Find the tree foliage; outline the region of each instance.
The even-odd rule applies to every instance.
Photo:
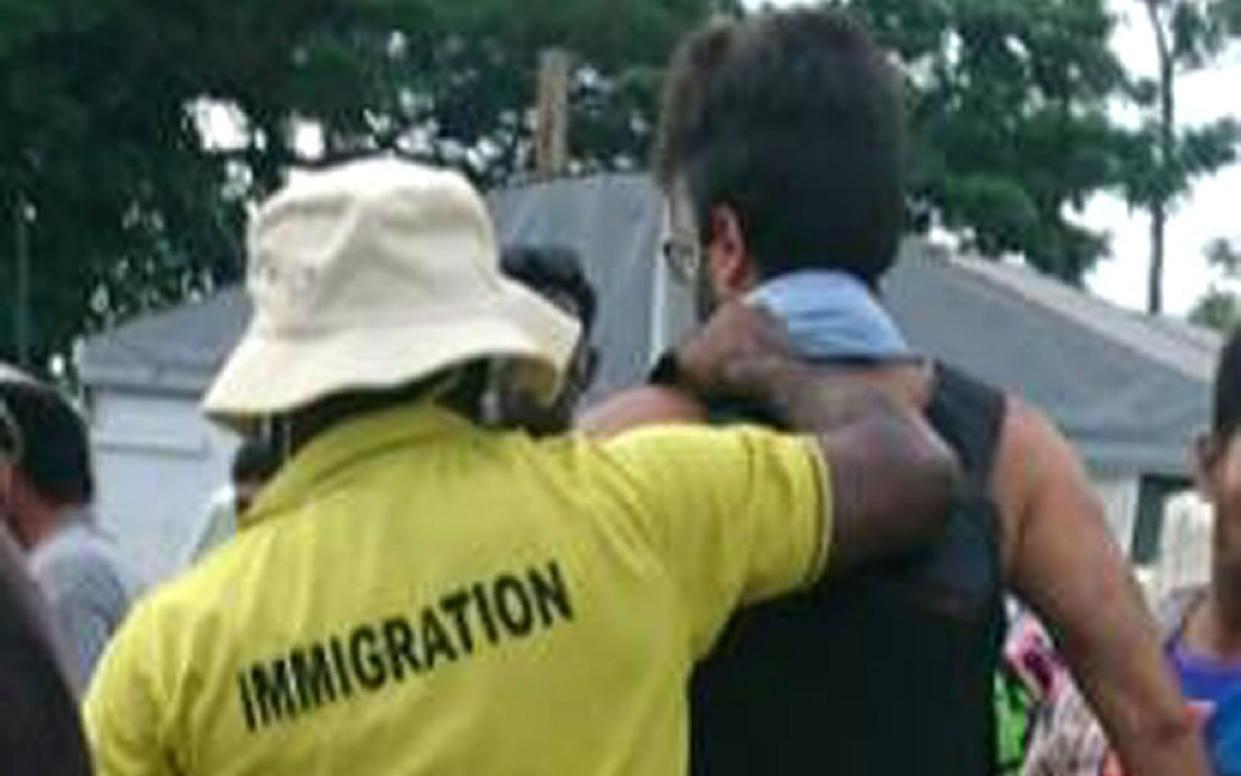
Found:
[[[1224,334],[1230,334],[1241,322],[1241,301],[1234,292],[1222,288],[1213,284],[1190,312],[1188,317],[1191,322],[1217,331]]]
[[[1235,285],[1235,281],[1241,278],[1241,242],[1220,237],[1209,244],[1205,252],[1208,263],[1219,275],[1219,280],[1211,284],[1207,291],[1190,312],[1188,317],[1191,322],[1212,328],[1227,335],[1241,325],[1241,298],[1224,284]]]
[[[941,225],[966,237],[967,245],[989,256],[1018,252],[1039,269],[1075,282],[1107,251],[1105,237],[1078,224],[1069,213],[1082,207],[1091,194],[1117,183],[1123,136],[1107,116],[1107,101],[1124,90],[1125,72],[1108,46],[1113,21],[1106,12],[1103,0],[854,0],[848,4],[862,13],[883,44],[897,52],[906,73],[912,105],[912,193],[919,226]]]
[[[514,180],[531,166],[531,117],[537,56],[544,45],[566,46],[578,55],[571,95],[573,170],[628,168],[643,162],[652,124],[658,70],[681,34],[725,2],[718,0],[650,0],[619,4],[603,0],[469,0],[237,0],[0,0],[0,305],[7,314],[14,304],[18,209],[31,214],[24,226],[33,273],[31,312],[36,357],[64,351],[76,336],[142,310],[159,307],[236,279],[241,271],[240,229],[246,205],[278,184],[289,167],[317,165],[381,150],[459,167],[484,186]],[[12,357],[13,317],[0,315],[0,358]]]
[[[1160,83],[1128,73],[1108,44],[1115,22],[1104,0],[840,0],[861,13],[884,44],[897,52],[906,72],[912,106],[912,190],[918,226],[940,225],[965,237],[967,245],[990,257],[1015,252],[1040,269],[1075,283],[1108,252],[1106,235],[1084,227],[1074,215],[1095,192],[1121,192],[1133,207],[1149,209],[1156,202],[1172,206],[1196,178],[1234,161],[1238,134],[1237,122],[1225,120],[1199,127],[1177,128],[1166,150],[1159,111]],[[1178,73],[1208,64],[1241,28],[1241,0],[1152,0],[1165,24],[1170,53]],[[1121,126],[1113,116],[1116,103],[1136,105],[1146,116],[1138,127]]]
[[[483,187],[518,181],[532,168],[532,105],[538,53],[551,44],[575,52],[570,104],[570,170],[577,172],[639,168],[646,160],[662,66],[677,38],[715,11],[739,12],[739,0],[271,0],[0,0],[0,313],[0,358],[12,357],[17,232],[26,237],[33,274],[31,308],[36,359],[67,351],[76,337],[136,313],[206,292],[241,275],[241,227],[247,207],[279,183],[288,170],[384,151],[461,168]],[[1072,214],[1099,190],[1122,187],[1137,206],[1228,158],[1226,126],[1183,132],[1174,166],[1157,155],[1152,125],[1126,132],[1109,119],[1108,102],[1120,96],[1151,100],[1152,85],[1132,82],[1107,46],[1113,22],[1098,0],[825,0],[855,9],[902,62],[912,118],[910,150],[912,223],[918,228],[947,227],[987,256],[1018,252],[1038,268],[1075,281],[1108,251],[1105,236],[1081,226]],[[1209,58],[1241,0],[1212,0],[1207,34],[1183,14],[1174,28],[1186,61]]]
[[[1241,0],[1143,0],[1159,63],[1156,79],[1137,79],[1131,92],[1146,114],[1141,126],[1131,137],[1127,145],[1124,188],[1130,206],[1147,210],[1151,219],[1151,257],[1148,278],[1148,313],[1161,313],[1166,223],[1178,200],[1190,190],[1194,180],[1235,161],[1237,144],[1241,141],[1241,126],[1234,118],[1225,118],[1200,127],[1182,127],[1178,116],[1175,87],[1181,75],[1204,67],[1217,56],[1231,36],[1241,34]]]

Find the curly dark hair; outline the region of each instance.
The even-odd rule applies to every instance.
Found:
[[[903,223],[903,99],[897,74],[862,26],[846,13],[832,9],[764,13],[748,19],[713,22],[689,37],[674,56],[665,89],[654,167],[661,185],[668,189],[682,176],[694,205],[702,236],[707,237],[708,214],[713,206],[726,205],[735,210],[761,275],[768,277],[810,267],[846,270],[872,285],[889,269],[896,255]]]
[[[18,438],[9,441],[20,451],[16,465],[40,496],[53,504],[87,504],[93,499],[95,487],[87,427],[85,421],[69,401],[53,388],[31,382],[0,382],[0,399],[4,404],[14,426],[7,431]]]
[[[234,455],[231,468],[231,478],[234,483],[252,482],[265,483],[274,475],[281,465],[281,457],[273,442],[269,437],[261,435],[253,435],[244,438]]]
[[[540,293],[551,291],[566,294],[575,304],[584,330],[589,331],[592,327],[596,316],[597,302],[596,294],[585,273],[578,253],[571,248],[560,246],[511,245],[503,249],[501,259],[502,270],[509,277]]]

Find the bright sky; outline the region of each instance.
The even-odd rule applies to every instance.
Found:
[[[1186,313],[1215,279],[1203,256],[1204,246],[1216,237],[1241,238],[1241,164],[1235,164],[1208,178],[1200,179],[1190,195],[1180,205],[1169,224],[1166,241],[1165,307],[1172,313]],[[1146,293],[1145,281],[1149,258],[1149,221],[1140,213],[1131,215],[1123,202],[1111,197],[1099,196],[1090,204],[1084,216],[1085,223],[1112,231],[1112,259],[1101,264],[1088,280],[1092,290],[1122,305],[1144,308]],[[1230,115],[1241,118],[1241,47],[1232,47],[1214,67],[1180,77],[1177,89],[1179,120],[1183,126],[1200,124]],[[1115,33],[1114,45],[1128,68],[1136,72],[1155,75],[1157,65],[1148,27],[1137,0],[1111,0],[1118,10],[1128,11]]]
[[[1164,290],[1165,308],[1170,313],[1185,314],[1215,279],[1203,256],[1203,248],[1216,237],[1241,237],[1241,164],[1234,165],[1210,178],[1200,179],[1190,196],[1183,201],[1169,223],[1166,239],[1167,252]],[[1149,220],[1141,213],[1130,213],[1122,200],[1106,195],[1095,196],[1081,216],[1082,223],[1111,233],[1112,259],[1105,259],[1087,279],[1090,289],[1117,304],[1143,309],[1146,298],[1146,276],[1149,260]],[[1231,114],[1241,119],[1241,45],[1227,52],[1215,67],[1180,78],[1177,88],[1179,123],[1192,126]],[[1154,76],[1156,72],[1156,56],[1140,0],[1108,0],[1121,19],[1112,43],[1131,72]],[[768,0],[776,7],[813,4],[808,0]]]

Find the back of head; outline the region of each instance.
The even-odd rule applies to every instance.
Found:
[[[1241,427],[1241,327],[1233,331],[1221,352],[1215,376],[1211,434],[1219,441],[1224,441]]]
[[[587,332],[593,325],[597,308],[597,297],[583,269],[579,254],[571,248],[560,246],[511,245],[504,248],[501,258],[501,267],[505,274],[544,296],[562,295],[572,302],[583,329]]]
[[[281,460],[279,453],[268,436],[255,434],[245,438],[234,455],[231,470],[231,478],[234,484],[241,483],[265,483],[270,480],[280,466]]]
[[[883,55],[860,25],[843,12],[822,9],[762,14],[748,20],[715,22],[688,38],[674,58],[666,87],[656,159],[656,172],[666,189],[683,180],[693,201],[703,236],[711,206],[728,205],[738,214],[749,250],[764,278],[812,267],[847,271],[872,285],[894,262],[903,221],[902,164],[903,111],[898,79]]]
[[[17,466],[31,486],[43,500],[52,505],[73,505],[90,503],[94,495],[94,481],[91,464],[88,433],[83,419],[68,401],[53,388],[32,382],[0,382],[0,400],[14,426],[5,433],[16,434]]]

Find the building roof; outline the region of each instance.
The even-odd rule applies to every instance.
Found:
[[[1099,469],[1183,475],[1189,470],[1187,452],[1194,433],[1207,422],[1214,365],[1220,345],[1218,335],[1165,319],[1158,320],[1125,310],[1026,268],[966,258],[941,258],[934,251],[909,249],[885,285],[885,300],[913,345],[923,351],[958,365],[978,377],[1014,393],[1046,411],[1092,465]]]
[[[124,388],[158,392],[201,394],[215,372],[241,336],[250,316],[251,306],[240,287],[230,287],[204,299],[188,302],[171,309],[138,317],[113,329],[87,339],[78,355],[79,372],[84,383],[91,388]]]
[[[1045,409],[1096,469],[1184,475],[1188,440],[1207,421],[1210,383],[1220,340],[1215,334],[1167,319],[1153,319],[1120,308],[1020,266],[946,255],[921,243],[910,243],[883,287],[885,300],[913,344],[925,353],[950,362]],[[662,203],[646,176],[626,175],[563,180],[492,193],[490,201],[503,242],[552,243],[578,248],[602,300],[595,338],[604,356],[599,392],[605,392],[640,378],[662,333],[688,321],[689,300],[653,269],[662,227]],[[79,360],[83,379],[91,387],[199,394],[240,336],[250,311],[240,290],[229,289],[210,298],[136,320],[88,340]]]

